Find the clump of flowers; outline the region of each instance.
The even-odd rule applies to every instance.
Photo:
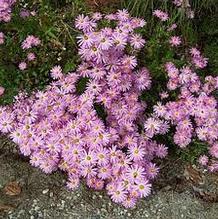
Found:
[[[26,39],[22,42],[22,46],[21,46],[23,50],[25,50],[35,47],[39,46],[41,43],[40,39],[39,38],[32,35],[30,35],[26,37]]]
[[[114,202],[119,203],[127,207],[133,207],[139,198],[147,197],[151,192],[152,181],[157,176],[159,169],[153,161],[155,157],[164,158],[167,154],[167,147],[151,139],[156,134],[168,132],[168,123],[159,118],[153,117],[144,119],[143,113],[146,107],[145,103],[139,100],[141,91],[149,89],[151,85],[150,71],[146,68],[135,70],[137,66],[136,54],[143,46],[145,42],[139,34],[134,33],[134,30],[145,25],[145,20],[131,17],[126,10],[120,10],[116,13],[105,16],[99,13],[91,17],[79,15],[74,25],[83,33],[78,37],[79,51],[82,61],[76,72],[71,72],[65,75],[60,66],[54,66],[51,70],[51,75],[54,80],[44,91],[39,91],[28,97],[24,92],[15,97],[14,105],[10,107],[0,107],[0,129],[2,133],[9,133],[10,138],[17,143],[22,154],[30,157],[30,162],[33,166],[41,168],[46,174],[59,169],[67,173],[68,177],[67,188],[76,189],[83,178],[90,188],[98,190],[105,188],[108,194]],[[107,27],[99,29],[97,23],[101,18],[117,24],[114,28]],[[87,80],[85,92],[78,93],[77,86],[81,80]],[[29,48],[33,41],[26,40],[23,45],[24,49]],[[98,115],[98,107],[106,113],[103,118]]]
[[[159,9],[155,10],[154,9],[153,15],[158,18],[162,21],[166,21],[170,18],[169,17],[168,13],[163,11]]]
[[[208,59],[203,57],[201,54],[201,52],[196,48],[194,47],[190,49],[190,54],[192,58],[192,62],[195,66],[195,68],[197,68],[202,69],[206,67],[208,62]]]
[[[41,40],[39,38],[32,35],[28,35],[30,36],[27,36],[25,40],[22,43],[21,48],[26,51],[27,50],[31,49],[31,48],[39,46],[41,44]],[[36,54],[32,52],[29,52],[27,55],[26,60],[25,60],[21,62],[20,62],[19,66],[18,66],[21,71],[25,71],[23,70],[27,69],[27,62],[31,62],[35,60],[36,58]]]
[[[34,11],[30,11],[26,9],[21,9],[20,14],[19,12],[20,17],[24,18],[23,19],[27,18],[31,16],[36,16],[36,12]]]
[[[16,0],[0,0],[0,23],[1,21],[5,22],[9,22],[11,19],[12,6],[15,4]]]
[[[182,148],[186,147],[195,139],[197,139],[208,144],[209,148],[210,160],[206,155],[202,155],[199,159],[200,164],[207,166],[212,171],[218,171],[218,146],[217,142],[218,138],[218,118],[217,101],[213,95],[213,92],[218,89],[218,77],[206,76],[204,84],[194,70],[199,67],[194,62],[194,66],[185,66],[179,69],[174,64],[170,62],[165,65],[169,80],[167,87],[170,91],[179,90],[178,98],[174,101],[169,101],[165,104],[159,103],[154,106],[154,113],[159,118],[163,118],[171,123],[176,129],[173,139],[175,144]],[[195,52],[195,56],[200,56],[200,53],[197,53],[198,50],[191,50]],[[157,125],[153,125],[153,127],[158,127]]]
[[[191,8],[191,6],[189,2],[189,0],[173,0],[172,3],[180,9],[178,10],[182,10],[186,12],[185,13],[188,18],[193,19],[194,17],[194,12]]]

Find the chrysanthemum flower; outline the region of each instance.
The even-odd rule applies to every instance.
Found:
[[[181,45],[182,41],[181,42],[181,37],[177,36],[172,36],[169,41],[170,45],[173,46],[177,47],[177,46]]]
[[[20,67],[18,68],[22,71],[26,69],[27,67],[27,66],[26,62],[21,62],[18,67]]]

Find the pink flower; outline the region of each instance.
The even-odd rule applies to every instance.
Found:
[[[23,50],[29,49],[33,47],[39,46],[41,43],[40,39],[39,38],[32,35],[28,35],[30,36],[27,36],[25,40],[22,42],[22,46],[21,46]]]
[[[1,118],[0,119],[0,131],[3,133],[7,133],[12,131],[13,130],[14,122],[14,115],[12,114],[7,113],[3,113]]]
[[[111,192],[111,198],[115,203],[119,203],[123,202],[126,198],[127,196],[127,192],[123,186],[117,185],[119,186],[116,186],[115,190]]]
[[[207,156],[205,155],[201,155],[203,156],[200,156],[198,162],[201,164],[199,165],[206,166],[207,165],[209,160]]]
[[[136,204],[137,199],[133,197],[129,196],[128,195],[124,201],[123,199],[122,205],[126,208],[133,208]]]
[[[36,57],[34,53],[28,53],[27,56],[28,61],[31,61],[35,60]]]
[[[145,40],[138,34],[133,34],[130,39],[130,44],[136,49],[140,49],[144,46],[145,42]]]
[[[57,79],[62,78],[63,75],[61,67],[58,65],[59,66],[54,66],[51,70],[51,76],[53,79]]]
[[[160,10],[155,10],[153,13],[153,15],[160,19],[161,21],[165,21],[169,19],[169,17],[167,13]]]
[[[4,94],[5,90],[5,88],[1,86],[0,87],[0,96],[2,96]]]
[[[21,62],[19,65],[19,69],[22,71],[26,69],[27,67],[27,66],[26,62]]]
[[[148,163],[150,164],[147,164],[146,169],[146,174],[147,172],[146,176],[150,179],[154,179],[157,175],[159,173],[159,169],[160,168],[156,167],[156,165],[152,163]]]
[[[212,156],[216,158],[218,158],[218,143],[216,143],[210,147],[209,151]]]
[[[162,158],[166,157],[168,153],[168,149],[165,145],[161,144],[159,144],[159,146],[158,144],[155,152],[157,157]]]
[[[152,137],[160,131],[161,125],[160,120],[156,119],[151,117],[152,118],[148,118],[145,122],[144,124],[144,128],[146,132],[146,134],[150,137]]]
[[[76,178],[70,178],[68,182],[67,183],[67,188],[71,189],[69,190],[74,190],[79,187],[79,182],[80,182],[78,177],[74,177]]]
[[[102,19],[103,15],[101,13],[97,12],[95,13],[93,13],[92,18],[97,21]]]
[[[142,160],[144,156],[146,153],[144,148],[136,146],[133,146],[129,147],[129,156],[131,160],[138,161]]]
[[[4,39],[5,37],[3,33],[4,32],[0,32],[0,45],[4,44]]]
[[[167,30],[168,32],[172,31],[177,28],[177,23],[176,25],[175,23],[171,25]]]
[[[173,46],[177,47],[177,46],[181,45],[181,41],[182,42],[180,37],[178,36],[172,36],[169,41],[170,45]]]
[[[130,181],[133,182],[137,183],[137,182],[142,180],[144,178],[145,174],[145,169],[139,166],[134,166],[136,167],[131,167],[127,169],[127,176]]]
[[[146,196],[150,195],[151,191],[151,184],[146,180],[144,180],[138,183],[134,186],[139,192],[139,194],[141,198],[144,197],[148,197]]]

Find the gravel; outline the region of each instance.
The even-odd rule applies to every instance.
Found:
[[[88,189],[83,185],[75,192],[68,191],[65,186],[66,178],[62,173],[58,172],[48,175],[44,174],[39,170],[30,166],[28,160],[19,156],[13,144],[3,139],[0,146],[0,218],[9,219],[66,219],[142,219],[218,219],[218,203],[205,202],[195,196],[190,187],[184,187],[181,189],[175,189],[177,185],[175,178],[179,176],[175,173],[167,178],[165,183],[161,185],[157,184],[153,193],[150,197],[145,200],[141,200],[134,209],[126,209],[111,202],[108,196],[103,192],[98,192]],[[22,191],[18,196],[10,196],[5,194],[3,189],[8,182],[17,181],[21,187]],[[9,206],[5,211],[1,210],[1,206]],[[159,181],[164,182],[161,178]]]

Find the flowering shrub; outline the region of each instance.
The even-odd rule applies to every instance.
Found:
[[[120,10],[116,13],[107,15],[96,13],[90,16],[79,15],[76,20],[75,25],[82,33],[78,36],[79,54],[81,62],[76,71],[66,74],[60,65],[55,65],[50,71],[53,82],[42,91],[36,91],[29,97],[24,91],[16,95],[13,106],[0,107],[0,131],[8,135],[18,146],[22,154],[30,157],[30,163],[48,173],[60,169],[68,175],[67,187],[72,190],[77,188],[82,180],[91,188],[98,190],[105,188],[108,194],[114,202],[119,203],[126,207],[133,207],[140,198],[147,197],[151,192],[152,183],[160,170],[153,159],[166,157],[168,147],[158,141],[156,136],[173,134],[173,142],[181,148],[187,147],[193,140],[198,139],[208,144],[210,156],[204,154],[199,158],[199,162],[213,171],[217,170],[218,147],[217,140],[218,127],[217,120],[217,102],[212,93],[217,89],[217,77],[207,76],[205,82],[197,75],[196,70],[206,67],[207,61],[195,47],[189,51],[189,60],[188,64],[178,68],[173,62],[166,62],[165,67],[168,76],[167,90],[160,93],[161,102],[156,103],[151,114],[145,112],[148,104],[140,99],[142,91],[148,95],[148,90],[153,88],[151,84],[151,74],[147,67],[139,68],[137,57],[139,52],[146,43],[137,29],[142,28],[147,23],[142,19],[131,17],[126,10]],[[182,46],[183,41],[180,36],[170,35],[177,26],[174,22],[166,30],[168,35],[167,44],[172,48]],[[40,45],[42,41],[37,37],[30,35],[23,41],[21,48],[25,51]],[[36,59],[35,53],[28,51],[26,59],[19,64],[19,69],[24,71],[27,67],[27,63]],[[168,13],[156,9],[153,14],[162,23],[170,21]],[[80,91],[79,86],[81,82],[85,83],[85,89]],[[28,17],[26,13],[22,12],[22,18]],[[170,100],[174,94],[174,101]]]
[[[22,154],[30,157],[30,163],[34,166],[39,167],[46,173],[50,173],[58,168],[66,172],[69,176],[67,186],[71,189],[75,189],[79,184],[80,180],[84,178],[88,186],[97,190],[105,188],[114,202],[122,204],[126,207],[133,207],[139,198],[146,197],[150,194],[152,181],[157,175],[159,169],[152,161],[154,157],[164,158],[167,154],[167,149],[163,144],[158,144],[150,139],[154,134],[167,132],[168,124],[159,120],[156,128],[154,118],[146,119],[145,132],[139,126],[143,127],[143,112],[146,104],[138,100],[142,90],[146,90],[152,87],[148,69],[144,68],[135,71],[137,64],[136,53],[143,46],[145,42],[140,35],[134,33],[134,29],[145,26],[145,20],[130,17],[125,10],[104,17],[108,21],[116,22],[116,28],[105,28],[97,29],[97,21],[102,19],[103,14],[94,14],[92,18],[81,14],[76,20],[76,27],[84,33],[78,37],[79,53],[83,61],[76,72],[64,75],[60,66],[55,66],[51,71],[51,75],[55,81],[43,92],[39,91],[29,98],[23,93],[17,96],[13,107],[1,107],[0,128],[2,133],[10,133],[11,139],[18,144]],[[82,78],[87,78],[88,82],[84,93],[78,95],[76,91],[77,83]],[[99,118],[95,107],[103,107],[107,116],[103,118]],[[128,47],[129,52],[125,52]]]
[[[218,89],[218,77],[207,76],[205,79],[205,83],[202,83],[200,78],[193,69],[206,67],[207,59],[201,56],[200,51],[193,47],[192,52],[192,61],[194,66],[185,66],[179,69],[172,63],[166,63],[166,70],[169,78],[168,89],[172,91],[178,89],[179,91],[178,97],[176,101],[170,101],[163,105],[159,102],[154,108],[155,114],[159,117],[171,122],[176,127],[176,131],[174,135],[174,142],[182,148],[183,148],[190,144],[193,138],[197,138],[201,141],[207,142],[209,146],[209,152],[212,157],[209,164],[208,159],[204,154],[200,159],[200,163],[206,166],[208,164],[209,169],[212,171],[217,171],[218,169],[217,153],[218,149],[217,141],[218,137],[218,118],[217,101],[213,95],[213,92]]]

